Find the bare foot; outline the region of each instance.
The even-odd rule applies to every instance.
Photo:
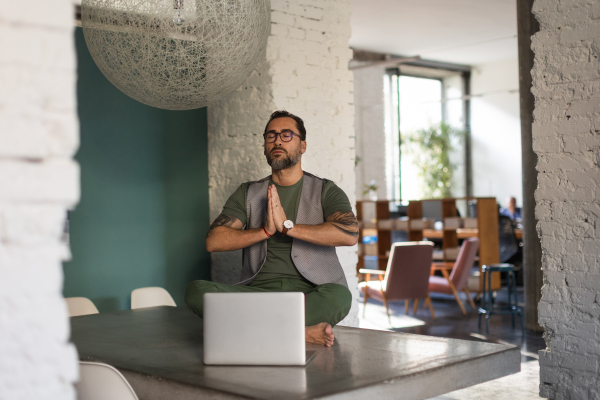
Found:
[[[311,326],[305,328],[305,341],[309,343],[320,344],[324,345],[328,347],[332,346],[334,342],[334,336],[331,325],[325,322],[323,322],[318,324]]]

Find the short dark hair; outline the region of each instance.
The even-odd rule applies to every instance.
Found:
[[[271,114],[270,118],[265,127],[264,133],[266,133],[268,126],[274,119],[286,117],[291,118],[295,121],[298,129],[301,140],[306,141],[306,131],[303,120],[299,117],[285,110],[277,110]]]

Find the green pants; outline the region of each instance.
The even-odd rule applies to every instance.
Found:
[[[268,281],[254,282],[249,286],[231,285],[199,280],[193,282],[188,285],[185,296],[186,303],[191,310],[202,318],[203,314],[203,294],[214,292],[303,292],[305,296],[305,326],[311,326],[322,322],[326,322],[334,326],[346,316],[350,310],[352,298],[349,290],[343,285],[332,283],[315,286],[309,282],[298,279],[273,279]]]

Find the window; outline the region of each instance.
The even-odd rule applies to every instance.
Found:
[[[465,122],[467,118],[465,111],[468,104],[463,95],[469,75],[461,71],[455,71],[407,66],[403,66],[398,69],[388,70],[384,84],[384,96],[386,100],[386,119],[387,161],[388,193],[393,194],[394,199],[401,199],[404,204],[409,200],[423,198],[421,185],[411,148],[406,143],[407,137],[418,130],[427,128],[443,121],[449,124],[454,128],[462,130],[468,126]],[[456,141],[451,159],[456,166],[452,186],[453,196],[461,197],[465,195],[465,145]]]

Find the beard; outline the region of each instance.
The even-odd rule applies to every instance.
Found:
[[[277,158],[273,157],[270,153],[265,153],[267,159],[267,163],[271,166],[272,170],[277,171],[286,169],[292,167],[300,162],[302,154],[300,150],[301,146],[299,143],[298,147],[289,153],[284,149],[280,147],[276,147],[271,150],[272,153],[275,150],[279,150],[285,153]]]

